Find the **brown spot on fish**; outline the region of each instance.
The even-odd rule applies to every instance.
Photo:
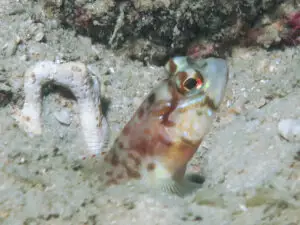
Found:
[[[156,166],[155,163],[149,163],[147,166],[147,171],[149,171],[149,172],[154,170]]]
[[[141,176],[139,172],[131,168],[127,165],[127,162],[123,161],[122,164],[124,167],[128,176],[128,177],[136,179],[139,179]]]
[[[143,117],[144,113],[144,109],[141,107],[138,111],[138,118],[141,119]]]
[[[149,141],[148,141],[143,138],[139,138],[136,142],[136,143],[134,147],[137,151],[142,157],[147,155],[147,148],[149,147],[148,144],[149,146]]]
[[[149,105],[153,104],[156,98],[156,97],[155,93],[151,93],[148,97],[148,99],[147,99],[149,104],[151,104]]]
[[[108,186],[113,185],[117,185],[118,183],[119,182],[115,179],[111,179],[107,181],[106,184]]]
[[[170,105],[170,102],[165,101],[161,100],[157,102],[157,107],[154,109],[152,109],[152,112],[151,112],[153,116],[159,117],[162,116],[169,111],[171,103]]]
[[[119,174],[115,177],[120,180],[124,178],[124,174],[122,173]]]
[[[124,148],[124,144],[120,141],[118,141],[118,146],[121,150],[122,149]]]
[[[144,134],[146,135],[150,135],[151,133],[150,129],[147,128],[143,130]]]
[[[182,93],[186,92],[184,85],[184,82],[188,76],[186,72],[179,72],[176,74],[180,81],[180,86],[179,91]]]
[[[112,153],[111,164],[114,166],[116,166],[120,163],[118,155],[116,153]]]
[[[136,156],[131,152],[129,152],[128,155],[128,157],[134,161],[135,165],[135,166],[139,166],[141,164],[141,160],[140,157]]]
[[[177,68],[177,66],[175,62],[171,59],[169,61],[169,69],[171,73],[172,73],[176,72]]]
[[[130,129],[128,125],[128,123],[124,128],[122,132],[124,136],[128,136],[130,133]]]
[[[165,121],[164,119],[162,123],[167,127],[172,127],[176,124],[172,121],[168,120],[165,119]]]

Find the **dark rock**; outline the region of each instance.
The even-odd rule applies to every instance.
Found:
[[[7,105],[12,99],[12,97],[13,95],[10,87],[3,83],[0,83],[0,107],[3,107]]]
[[[95,41],[105,44],[109,47],[116,49],[123,47],[128,50],[131,58],[158,64],[168,55],[181,54],[185,54],[187,49],[192,42],[204,38],[211,41],[218,42],[227,42],[238,37],[241,30],[244,24],[251,24],[262,14],[279,5],[283,0],[185,0],[181,1],[175,0],[130,0],[121,1],[115,0],[83,0],[79,1],[71,0],[65,0],[63,5],[59,7],[60,10],[59,15],[61,20],[65,25],[73,27],[78,33],[88,35]]]

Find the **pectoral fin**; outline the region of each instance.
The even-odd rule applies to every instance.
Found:
[[[166,180],[162,183],[161,187],[162,191],[170,194],[174,194],[182,197],[184,196],[182,186],[181,184],[171,179],[167,179],[169,180]]]
[[[192,193],[202,187],[202,184],[204,180],[200,175],[196,174],[189,174],[182,179],[182,180],[169,179],[163,180],[165,181],[161,183],[161,188],[164,192],[172,194],[175,194],[181,197],[183,197]]]

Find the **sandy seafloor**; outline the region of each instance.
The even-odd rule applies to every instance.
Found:
[[[78,120],[78,109],[75,101],[49,89],[43,99],[43,134],[38,137],[30,137],[19,128],[12,117],[10,105],[0,108],[0,224],[10,225],[65,224],[122,224],[165,225],[169,224],[238,225],[270,224],[275,225],[300,225],[300,162],[296,155],[300,148],[300,142],[288,141],[279,136],[277,127],[279,120],[289,118],[300,119],[300,46],[279,50],[269,51],[259,48],[235,48],[231,57],[227,58],[230,68],[230,79],[225,99],[212,129],[190,164],[189,171],[200,172],[206,179],[202,189],[187,197],[181,198],[147,190],[133,184],[104,189],[98,181],[92,169],[87,169],[89,161],[83,162],[77,158],[85,146]],[[35,23],[31,19],[31,8],[24,8],[18,1],[0,0],[0,83],[2,89],[9,89],[14,93],[12,105],[23,106],[23,74],[28,66],[39,60],[55,60],[63,62],[77,60],[87,63],[92,72],[98,76],[102,84],[102,96],[110,102],[107,115],[112,132],[111,141],[115,138],[119,131],[130,118],[143,99],[158,82],[167,76],[162,67],[146,66],[139,62],[134,62],[123,56],[118,56],[107,50],[98,44],[93,45],[88,37],[76,36],[73,31],[60,28],[55,21],[48,21],[44,25]],[[59,123],[54,115],[61,110],[67,110],[71,116],[71,124],[67,126]],[[40,42],[41,32],[46,41]],[[19,40],[23,41],[19,44],[15,44]]]

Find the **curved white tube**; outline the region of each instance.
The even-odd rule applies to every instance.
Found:
[[[87,155],[93,156],[99,154],[104,147],[108,140],[109,132],[108,124],[106,119],[103,115],[101,110],[100,91],[100,85],[97,78],[93,76],[89,76],[85,64],[78,62],[70,62],[61,64],[57,64],[51,61],[42,61],[29,68],[25,73],[24,80],[24,86],[25,102],[22,110],[15,108],[13,110],[13,116],[22,128],[28,133],[32,135],[37,135],[41,134],[42,130],[41,116],[42,94],[41,90],[43,85],[49,82],[62,86],[70,90],[76,98],[80,109],[80,119],[83,133],[87,146]]]

